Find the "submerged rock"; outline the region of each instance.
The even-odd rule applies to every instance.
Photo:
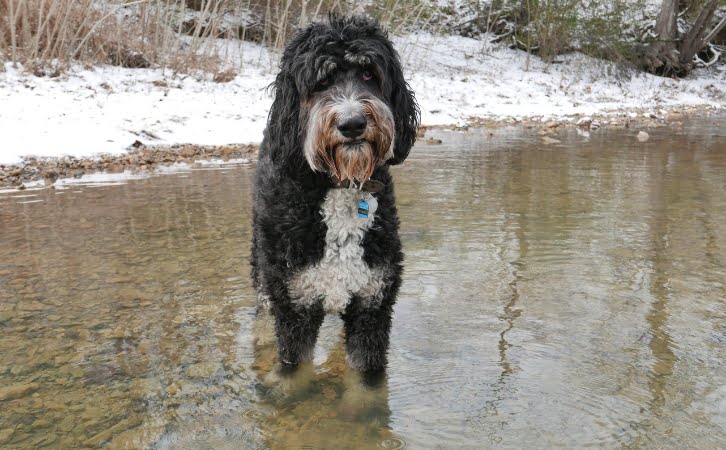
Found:
[[[173,383],[169,385],[166,390],[168,394],[172,396],[176,395],[179,390],[179,389],[176,383]]]
[[[120,433],[112,439],[108,446],[109,449],[126,449],[149,448],[150,444],[159,438],[163,434],[164,428],[163,426],[151,427],[140,426]]]
[[[10,441],[14,434],[15,430],[11,428],[7,428],[3,429],[0,429],[0,445],[4,445]]]
[[[190,365],[185,371],[185,373],[189,378],[194,379],[203,379],[212,378],[223,370],[222,364],[215,362],[202,362]]]
[[[31,425],[31,429],[37,429],[46,428],[50,426],[51,425],[49,421],[42,419],[41,419],[34,421]]]
[[[132,398],[137,400],[160,397],[163,392],[161,381],[157,378],[144,378],[133,381],[129,390],[129,394]]]
[[[40,385],[37,383],[26,383],[24,384],[18,384],[10,386],[4,387],[0,387],[0,401],[5,400],[11,400],[21,398],[31,394],[40,388]]]
[[[57,428],[64,433],[69,433],[76,425],[76,420],[73,415],[68,415],[58,424]]]
[[[141,417],[137,415],[133,415],[127,419],[120,422],[84,441],[81,445],[88,447],[97,447],[109,440],[114,434],[137,427],[142,423]]]
[[[557,139],[552,138],[548,136],[543,136],[541,139],[543,143],[547,145],[556,144],[560,143],[561,141]]]

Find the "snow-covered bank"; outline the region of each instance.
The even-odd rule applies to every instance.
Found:
[[[496,120],[511,118],[527,119],[540,118],[545,120],[583,115],[621,114],[634,110],[651,109],[655,111],[681,106],[707,105],[717,108],[726,107],[726,66],[706,72],[702,71],[687,79],[678,80],[637,72],[628,73],[611,63],[576,54],[558,57],[558,64],[547,64],[538,58],[523,52],[460,37],[408,39],[402,49],[408,64],[410,83],[416,92],[422,108],[423,125],[441,125],[464,121],[471,117],[482,117]]]
[[[271,98],[266,88],[274,77],[276,56],[263,47],[245,43],[241,48],[239,75],[230,82],[222,83],[169,74],[157,69],[80,68],[57,78],[38,78],[6,64],[4,72],[0,72],[0,164],[17,164],[23,156],[91,156],[98,153],[122,154],[136,140],[148,145],[184,143],[210,145],[260,142]],[[409,35],[395,40],[405,64],[407,75],[420,103],[423,125],[463,125],[472,117],[495,119],[519,118],[523,119],[542,118],[546,120],[580,115],[615,114],[643,108],[661,109],[697,105],[723,108],[726,103],[726,67],[698,72],[690,79],[674,80],[639,73],[627,78],[610,64],[579,55],[562,56],[562,64],[547,65],[535,57],[527,58],[526,53],[490,45],[481,41],[459,37],[435,37],[427,35]]]

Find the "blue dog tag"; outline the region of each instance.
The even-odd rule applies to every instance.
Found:
[[[378,202],[376,198],[370,193],[365,193],[362,197],[358,202],[358,206],[357,213],[359,217],[363,219],[367,219],[375,214],[378,206]]]
[[[362,218],[368,218],[369,208],[368,202],[364,200],[360,200],[358,206],[358,216]]]

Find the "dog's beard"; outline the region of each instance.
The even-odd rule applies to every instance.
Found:
[[[311,168],[316,171],[326,171],[340,181],[351,181],[364,182],[371,177],[375,169],[393,156],[394,138],[394,124],[391,110],[378,100],[364,100],[363,104],[369,123],[363,135],[355,139],[349,139],[342,136],[337,130],[337,117],[330,109],[322,107],[313,108],[309,120],[309,124],[304,150],[305,156]]]
[[[326,162],[332,175],[341,181],[350,180],[364,181],[369,179],[380,161],[373,146],[366,141],[359,141],[352,143],[345,143],[335,146],[332,150],[332,154]]]

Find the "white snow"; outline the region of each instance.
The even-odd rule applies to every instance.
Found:
[[[238,68],[239,75],[229,83],[218,83],[189,76],[177,76],[159,69],[126,69],[114,67],[77,68],[57,78],[37,77],[7,63],[0,71],[0,163],[19,163],[22,156],[92,156],[99,153],[122,153],[136,140],[149,144],[193,143],[210,145],[260,142],[272,98],[266,88],[275,78],[277,55],[260,46],[244,43],[228,62]],[[532,55],[528,60],[526,53],[462,37],[436,37],[424,34],[413,34],[395,39],[409,82],[419,101],[424,125],[464,124],[472,117],[499,119],[513,118],[546,120],[571,116],[628,113],[645,108],[654,110],[690,105],[706,105],[723,109],[726,101],[726,72],[719,70],[700,71],[688,79],[676,80],[643,74],[623,75],[611,64],[576,54],[559,58],[564,63],[548,65]]]
[[[484,43],[476,40],[460,37],[435,38],[430,36],[409,36],[407,40],[399,42],[400,53],[404,56],[409,73],[409,82],[414,89],[421,106],[423,123],[429,125],[460,123],[471,117],[504,118],[540,118],[544,120],[577,115],[615,114],[634,109],[649,108],[653,109],[692,105],[707,105],[722,109],[726,104],[726,75],[714,71],[687,79],[677,80],[640,73],[627,77],[612,64],[577,54],[560,57],[561,64],[547,64],[538,58],[530,55],[528,68],[526,53]]]

